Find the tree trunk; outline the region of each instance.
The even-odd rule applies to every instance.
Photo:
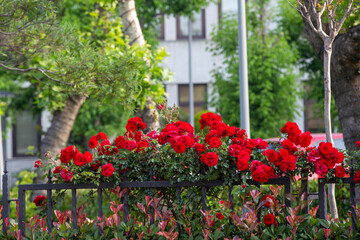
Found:
[[[131,44],[145,45],[145,41],[139,21],[136,11],[135,4],[135,0],[118,0],[119,14],[121,18],[124,34],[128,36]],[[149,96],[147,100],[143,109],[138,109],[135,114],[136,116],[141,117],[147,126],[147,131],[151,130],[155,130],[159,128],[160,124],[158,118],[158,113],[156,109],[156,104],[154,100]]]
[[[350,29],[343,34],[339,34],[333,42],[331,64],[331,88],[337,108],[344,138],[345,145],[347,150],[359,150],[355,143],[356,141],[360,140],[360,71],[360,24]],[[303,33],[318,55],[321,60],[324,61],[323,51],[324,51],[322,40],[311,30],[309,25],[304,20],[304,29]]]
[[[53,159],[60,153],[61,149],[65,148],[67,142],[79,110],[83,103],[86,97],[74,95],[73,96],[69,96],[66,100],[64,108],[61,110],[55,111],[49,128],[45,134],[40,147],[41,158],[44,159],[45,153],[50,152]],[[41,179],[42,175],[42,171],[37,171],[38,175],[36,179],[35,178],[35,183],[42,183],[46,182],[46,179],[44,180]],[[37,196],[35,195],[41,194],[37,192],[32,195]]]
[[[332,137],[331,118],[330,108],[331,104],[331,76],[330,72],[331,66],[331,61],[332,51],[331,44],[327,38],[324,42],[325,47],[323,64],[324,68],[324,98],[325,96],[324,103],[324,113],[325,125],[326,141],[331,142],[334,147],[334,142]],[[338,218],[338,214],[336,201],[335,196],[335,184],[328,184],[328,197],[330,213],[331,217],[335,219]]]

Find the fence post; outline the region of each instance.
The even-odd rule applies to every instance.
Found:
[[[53,190],[49,189],[47,191],[47,204],[46,202],[47,210],[47,220],[48,232],[51,233],[52,229],[52,191]],[[51,182],[51,172],[49,169],[48,176],[48,183],[50,186]]]
[[[181,187],[176,187],[176,192],[177,200],[180,201],[181,199]],[[181,235],[181,226],[179,222],[177,222],[177,225],[179,236]]]
[[[326,219],[327,209],[327,205],[325,189],[325,184],[322,179],[319,178],[318,181],[319,199],[319,215],[320,219]]]
[[[77,203],[76,194],[76,188],[73,188],[72,191],[72,228],[75,229],[77,228],[77,211],[76,207]]]
[[[23,186],[19,185],[18,194],[19,207],[18,210],[18,220],[19,230],[23,231],[22,232],[22,235],[25,236],[25,231],[26,211],[25,194],[25,190]]]
[[[154,212],[154,208],[150,205],[150,213],[151,217],[150,222],[151,226],[153,224],[155,220],[154,217],[155,216]],[[153,178],[153,169],[151,164],[150,169],[150,174],[149,172],[150,181],[151,181],[155,180]],[[152,191],[152,198],[154,198],[154,192],[153,188],[150,188],[150,191]]]
[[[232,210],[234,209],[233,202],[233,197],[232,192],[233,188],[232,186],[228,186],[228,198],[231,204],[231,208]],[[229,217],[229,223],[232,224],[233,224],[231,217]]]
[[[10,214],[9,197],[8,179],[7,171],[4,171],[4,174],[2,179],[3,187],[3,203],[2,216],[3,220],[7,218],[9,218]],[[3,232],[5,233],[7,230],[6,224],[4,220],[3,222]]]
[[[124,196],[124,222],[127,223],[128,221],[129,210],[128,197],[128,193],[129,189],[127,188],[125,193]],[[125,168],[124,175],[124,182],[127,182],[127,171]]]
[[[355,182],[353,180],[353,172],[352,174],[351,172],[350,177],[352,180],[350,184],[350,195],[351,205],[356,207],[356,199],[355,186]],[[355,207],[351,207],[351,211],[352,225],[353,230],[357,230],[357,217],[356,212],[354,208]]]
[[[285,194],[291,195],[292,193],[292,189],[291,182],[290,178],[285,178]],[[292,201],[289,199],[285,197],[285,206],[288,207],[292,207]]]

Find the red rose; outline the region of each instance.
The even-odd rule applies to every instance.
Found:
[[[336,166],[335,169],[335,176],[339,178],[343,178],[344,177],[346,173],[345,169],[341,166]]]
[[[327,174],[328,170],[328,168],[325,162],[323,161],[319,161],[315,163],[315,171],[319,176],[323,177]]]
[[[103,140],[107,140],[107,137],[105,133],[101,132],[99,132],[96,136],[96,138],[98,141],[102,139]]]
[[[218,155],[214,152],[209,152],[201,155],[201,159],[200,160],[204,163],[211,167],[212,167],[216,165],[217,165],[218,161]]]
[[[41,165],[41,161],[37,160],[36,162],[35,160],[34,166],[35,168],[39,168]]]
[[[218,218],[220,220],[224,218],[224,217],[221,212],[217,212],[219,213],[216,213],[216,218]]]
[[[72,177],[72,173],[66,169],[63,169],[60,174],[61,174],[62,179],[66,182],[69,182],[70,181]]]
[[[256,140],[255,138],[256,144],[256,148],[260,149],[264,149],[268,148],[268,143],[262,139],[261,138],[257,138]]]
[[[201,125],[200,129],[204,129],[206,126],[210,126],[210,127],[216,123],[222,121],[221,117],[219,115],[209,112],[207,113],[202,114],[199,122]]]
[[[245,143],[246,147],[252,150],[252,149],[256,147],[257,143],[255,139],[247,139]]]
[[[184,153],[186,150],[186,146],[181,142],[176,142],[173,146],[174,151],[177,153]]]
[[[360,183],[360,170],[354,175],[354,179],[355,183]]]
[[[262,200],[262,201],[266,201],[266,204],[265,202],[264,206],[269,207],[270,207],[271,204],[274,204],[275,200],[274,199],[271,195],[267,195],[263,197]]]
[[[119,149],[123,149],[125,144],[125,138],[122,136],[118,136],[115,140],[115,146]]]
[[[266,149],[268,150],[265,150],[262,154],[267,157],[268,160],[275,165],[278,165],[276,164],[278,160],[278,154],[276,153],[277,152],[271,149]]]
[[[142,119],[138,117],[133,117],[135,118],[130,118],[127,123],[126,128],[128,132],[136,132],[138,129],[139,128],[143,130],[146,128],[146,124],[142,121]]]
[[[135,141],[138,142],[142,139],[142,132],[136,132],[134,138]]]
[[[78,166],[82,166],[86,164],[86,161],[83,154],[79,152],[75,155],[75,156],[73,160],[74,164]]]
[[[89,140],[88,144],[89,148],[93,149],[97,147],[98,143],[98,142],[94,136]]]
[[[287,158],[282,160],[280,164],[280,168],[285,174],[288,170],[291,171],[295,170],[296,166],[296,157],[292,155],[289,155]]]
[[[244,146],[246,141],[244,139],[238,138],[233,138],[232,140],[232,144],[235,144],[240,146]]]
[[[356,144],[359,148],[360,146],[360,141],[357,141]]]
[[[237,157],[237,156],[242,149],[239,145],[235,144],[231,144],[228,149],[228,154],[233,157]]]
[[[338,151],[335,155],[334,159],[336,163],[342,163],[344,159],[344,154],[343,153]]]
[[[158,107],[158,110],[162,110],[164,107],[163,103],[162,105],[161,103]]]
[[[322,142],[320,143],[318,148],[321,154],[323,155],[327,155],[331,153],[332,152],[332,148],[333,148],[331,143],[329,142]]]
[[[136,124],[137,123],[131,122],[129,123],[127,123],[126,128],[127,131],[132,132],[136,132],[138,128]]]
[[[213,137],[207,142],[210,146],[210,148],[217,148],[221,146],[222,142],[221,142],[220,138],[217,137]]]
[[[124,145],[125,149],[129,150],[130,151],[131,151],[136,148],[136,142],[132,140],[126,140]]]
[[[84,159],[85,157],[86,162],[91,163],[91,162],[93,158],[92,154],[90,152],[86,151],[84,154]]]
[[[269,213],[270,214],[266,214],[263,219],[264,223],[267,227],[269,227],[273,224],[275,224],[275,217],[274,215]]]
[[[96,164],[92,164],[91,167],[92,170],[95,171],[99,168],[99,165],[98,160]]]
[[[292,154],[297,151],[297,149],[293,142],[289,139],[285,139],[285,140],[281,142],[281,144],[285,150],[286,149],[290,154]]]
[[[61,168],[62,167],[58,166],[54,168],[53,173],[53,174],[57,174],[60,173],[61,169]]]
[[[202,153],[206,151],[206,149],[207,149],[205,144],[203,144],[195,143],[195,146],[194,147],[196,152],[198,153]]]
[[[195,142],[194,138],[191,137],[187,135],[183,135],[183,136],[178,137],[177,141],[182,143],[188,148],[194,147],[192,146],[196,143]]]
[[[239,159],[238,157],[237,163],[237,167],[240,171],[244,171],[248,169],[249,167],[249,161],[245,159],[247,158],[241,158]]]
[[[76,148],[73,146],[70,146],[66,147],[67,148],[61,150],[60,157],[61,162],[66,164],[70,162],[69,161],[75,157],[78,152],[77,148]]]
[[[252,171],[252,176],[253,180],[258,182],[262,182],[264,183],[268,181],[271,176],[269,176],[269,175],[266,168],[265,167],[261,167],[259,168],[253,172]]]
[[[263,163],[257,160],[253,160],[251,163],[250,170],[252,172],[256,171],[258,168],[264,165]]]
[[[113,173],[115,169],[114,168],[111,163],[109,163],[107,164],[102,166],[102,172],[103,176],[108,177],[110,177]]]
[[[305,132],[301,134],[299,138],[298,142],[301,147],[305,147],[304,148],[309,146],[311,142],[312,138],[311,134],[309,133],[311,132]]]
[[[151,131],[146,135],[152,139],[157,139],[158,137],[157,133],[156,135],[156,130],[152,130],[154,131]]]
[[[293,136],[299,136],[301,133],[301,131],[296,123],[288,122],[287,122],[281,130],[282,133],[287,133],[290,137],[290,135]]]
[[[238,160],[243,159],[247,161],[251,160],[250,159],[250,155],[247,151],[243,150],[242,150],[238,153],[237,158]]]
[[[140,140],[137,144],[136,142],[136,147],[135,152],[145,152],[145,149],[149,147],[149,143],[147,141],[143,140],[141,142]]]
[[[47,202],[47,197],[46,197],[42,195],[37,195],[39,196],[36,196],[34,200],[33,199],[33,203],[38,207],[43,206],[45,206]]]

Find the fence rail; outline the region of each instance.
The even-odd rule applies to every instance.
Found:
[[[208,187],[225,186],[225,181],[219,180],[210,181],[190,182],[188,181],[173,183],[166,181],[123,182],[115,186],[113,183],[87,184],[74,184],[70,183],[54,184],[49,182],[45,184],[36,184],[18,185],[19,220],[18,218],[19,229],[25,234],[26,208],[25,195],[26,191],[37,190],[47,190],[47,221],[48,231],[51,232],[53,227],[52,222],[52,190],[71,190],[72,194],[72,206],[71,213],[73,219],[77,218],[76,211],[77,198],[76,194],[78,189],[97,189],[98,207],[97,215],[101,218],[103,214],[102,203],[102,189],[110,189],[118,186],[122,188],[146,188],[150,189],[155,188],[176,188],[176,193],[177,199],[181,199],[181,188],[196,187],[201,187],[202,197],[202,209],[207,210],[206,196]],[[351,174],[350,178],[334,179],[326,181],[323,179],[318,179],[319,218],[326,219],[327,207],[325,188],[326,184],[333,183],[339,183],[340,181],[345,184],[350,184],[351,205],[356,206],[355,191],[355,184],[353,176]],[[291,178],[281,177],[281,178],[269,179],[269,181],[261,184],[252,180],[247,180],[248,185],[285,185],[285,194],[292,194]],[[128,191],[124,196],[124,212],[125,220],[126,222],[129,212]],[[233,186],[242,185],[244,182],[236,182],[228,185],[229,189],[228,197],[231,202],[233,201],[232,190]],[[308,189],[308,180],[302,180],[303,192],[305,192],[307,199],[310,195]],[[356,213],[354,208],[351,208],[352,227],[356,230]],[[285,207],[292,207],[292,201],[285,197]],[[309,213],[309,206],[307,205],[303,211],[303,213]],[[72,220],[72,228],[77,228],[75,220]],[[10,210],[3,208],[3,212]],[[180,224],[178,224],[179,232],[180,230]]]
[[[48,231],[52,231],[52,199],[51,190],[61,190],[72,189],[72,209],[71,211],[73,220],[77,218],[76,213],[76,202],[77,204],[76,190],[81,189],[97,189],[98,193],[98,215],[100,218],[103,214],[102,207],[102,189],[107,189],[117,187],[111,183],[100,183],[99,185],[91,184],[70,184],[72,183],[54,184],[49,183],[45,184],[35,184],[19,185],[18,195],[19,203],[19,229],[21,229],[23,234],[25,234],[25,215],[26,211],[25,192],[32,190],[47,190],[47,219]],[[134,182],[124,182],[117,185],[122,188],[176,188],[176,194],[178,199],[180,199],[181,187],[202,187],[202,209],[206,211],[207,207],[206,198],[207,188],[219,186],[224,186],[225,181],[217,180],[210,181],[192,182],[187,181],[176,183],[172,183],[168,181],[156,181]],[[281,178],[271,179],[263,185],[285,185],[285,194],[291,194],[292,191],[290,178]],[[127,216],[129,213],[128,196],[126,191],[124,198],[124,211],[125,221],[127,220]],[[232,196],[231,192],[232,186],[240,185],[244,182],[237,182],[229,186],[229,200],[232,201]],[[253,185],[260,185],[259,183],[249,179],[246,184]],[[290,208],[291,205],[291,201],[285,198],[285,205]],[[76,221],[72,220],[72,228],[76,228]],[[180,225],[178,225],[179,231],[180,229]]]

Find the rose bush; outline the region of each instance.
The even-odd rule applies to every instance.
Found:
[[[259,138],[253,139],[249,138],[244,130],[224,123],[219,115],[209,112],[202,115],[200,120],[201,130],[199,135],[194,135],[194,128],[188,123],[167,117],[168,122],[163,128],[145,133],[146,125],[139,117],[130,118],[127,123],[125,134],[117,137],[113,144],[108,140],[106,134],[101,132],[91,137],[89,144],[90,152],[80,153],[75,146],[69,146],[63,149],[51,164],[46,165],[38,161],[36,165],[52,172],[55,182],[84,182],[89,183],[110,182],[119,183],[125,180],[124,175],[126,170],[126,181],[168,180],[172,182],[208,180],[221,179],[228,183],[250,179],[265,183],[271,178],[286,176],[310,176],[316,173],[321,177],[344,177],[349,169],[344,153],[333,147],[331,143],[323,142],[317,147],[309,147],[312,138],[310,132],[302,132],[295,123],[287,122],[281,130],[282,136],[279,143],[271,143],[271,149],[266,141]],[[167,110],[163,108],[165,116]],[[359,180],[358,173],[355,179]]]

